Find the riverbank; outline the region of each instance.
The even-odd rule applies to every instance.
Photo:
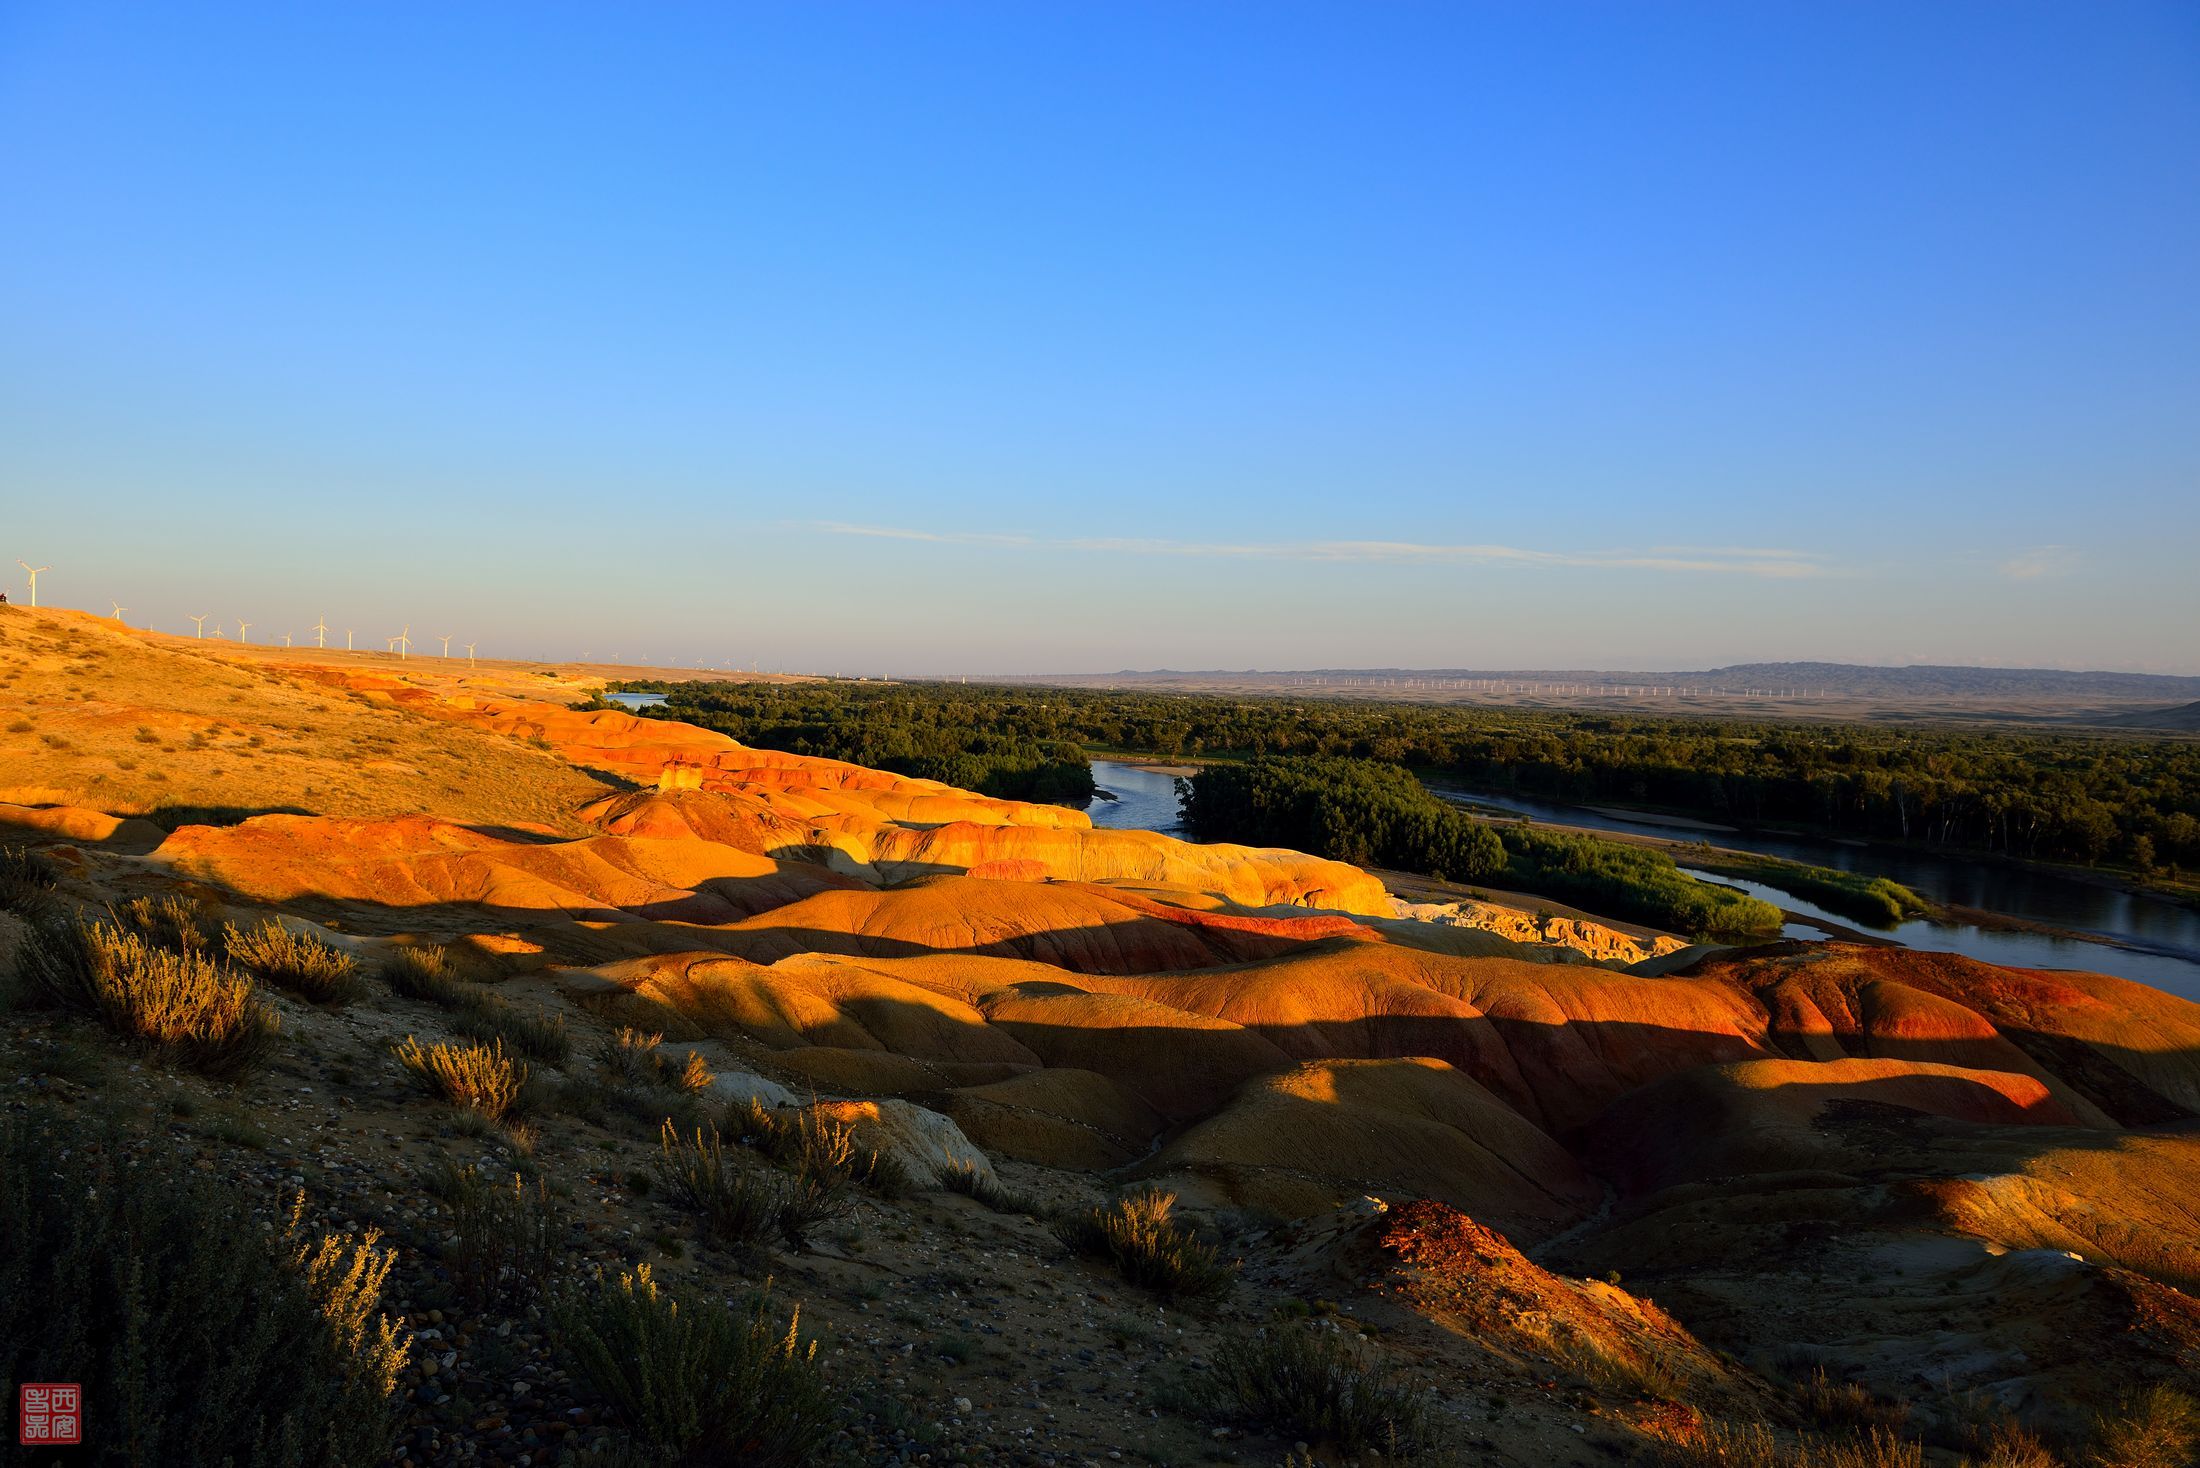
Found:
[[[1798,835],[1710,832],[1648,812],[1612,807],[1562,807],[1435,784],[1429,791],[1496,825],[1522,822],[1559,836],[1576,834],[1657,851],[1709,883],[1732,888],[1779,910],[1784,937],[1839,940],[1952,952],[2011,967],[2099,971],[2200,999],[2200,922],[2191,910],[2094,873],[2005,859],[1954,857],[1927,850]],[[1837,913],[1796,891],[1798,869],[1842,873],[1836,880],[1868,891],[1874,878],[1885,877],[1931,905],[1894,923],[1866,926],[1853,902]],[[1188,835],[1178,821],[1171,776],[1146,773],[1146,768],[1195,769],[1240,763],[1227,757],[1169,758],[1128,754],[1108,763],[1148,789],[1150,812],[1112,811],[1095,823]],[[1530,910],[1549,902],[1518,896]]]
[[[2147,876],[2126,869],[2083,866],[1922,842],[1860,838],[1781,823],[1721,824],[1655,808],[1604,803],[1575,807],[1619,824],[1780,841],[1819,842],[1865,852],[1881,852],[1898,857],[1969,863],[2017,873],[2052,877],[2123,895],[2158,900],[2200,913],[2200,877]],[[1503,803],[1516,797],[1471,791],[1446,782],[1441,775],[1416,770],[1417,777],[1444,798],[1497,813],[1494,818],[1508,818]],[[1636,835],[1599,826],[1572,826],[1538,817],[1536,822],[1612,836]],[[1553,805],[1565,803],[1524,795],[1519,801]]]

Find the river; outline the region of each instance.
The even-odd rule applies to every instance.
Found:
[[[1938,902],[2101,937],[2107,942],[1961,923],[1908,922],[1878,934],[1917,949],[1952,952],[2007,966],[2084,969],[2129,978],[2200,1002],[2200,913],[2161,899],[2107,888],[2048,871],[1889,847],[1804,837],[1713,830],[1641,816],[1438,787],[1446,799],[1558,825],[1687,841],[1708,840],[1717,846],[1891,878]],[[1171,777],[1113,761],[1093,760],[1095,783],[1118,799],[1094,802],[1087,810],[1096,826],[1183,834]],[[1854,929],[1862,925],[1765,885],[1709,874],[1698,875],[1766,899],[1796,915]],[[1820,938],[1824,932],[1806,923],[1789,923],[1789,936]]]
[[[1173,776],[1113,761],[1091,760],[1092,775],[1098,788],[1114,796],[1115,800],[1095,799],[1086,810],[1094,826],[1109,829],[1149,830],[1189,839],[1182,825]]]

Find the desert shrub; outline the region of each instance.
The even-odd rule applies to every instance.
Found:
[[[182,897],[172,894],[159,897],[141,896],[130,900],[114,911],[113,916],[119,925],[154,945],[179,952],[194,953],[208,950],[211,944],[206,916],[197,905]]]
[[[0,845],[0,909],[32,916],[43,916],[57,881],[56,873],[44,857],[20,845]]]
[[[273,919],[266,919],[247,931],[225,923],[222,946],[231,960],[264,980],[314,1003],[341,1004],[356,997],[360,989],[357,962],[348,954],[311,935],[294,932]]]
[[[1862,1434],[1827,1438],[1800,1437],[1792,1442],[1783,1441],[1762,1423],[1731,1424],[1711,1419],[1690,1435],[1661,1443],[1659,1461],[1668,1468],[1925,1468],[1923,1449],[1885,1429],[1878,1427]]]
[[[438,945],[399,947],[383,958],[378,970],[381,977],[398,996],[451,1008],[463,1007],[475,987],[456,976],[451,967],[446,949]]]
[[[833,1431],[832,1404],[824,1386],[815,1343],[800,1337],[798,1308],[783,1327],[773,1322],[765,1295],[743,1316],[713,1301],[694,1300],[685,1306],[660,1293],[646,1263],[614,1280],[602,1278],[559,1299],[552,1313],[556,1335],[583,1377],[613,1408],[631,1435],[686,1464],[794,1465],[814,1460]]]
[[[530,1059],[561,1067],[569,1060],[572,1046],[564,1017],[545,1008],[523,1009],[484,991],[475,1001],[464,1004],[453,1027],[473,1040],[488,1042],[502,1041]]]
[[[2200,1401],[2172,1388],[2158,1385],[2126,1396],[2113,1411],[2096,1418],[2091,1446],[2085,1461],[2089,1468],[2188,1468],[2200,1454]]]
[[[766,1156],[789,1167],[799,1178],[812,1175],[832,1176],[871,1186],[890,1197],[907,1191],[908,1176],[893,1158],[876,1150],[857,1147],[852,1126],[805,1108],[773,1108],[753,1095],[727,1108],[725,1130]]]
[[[1881,1429],[1898,1433],[1908,1420],[1909,1410],[1906,1403],[1883,1400],[1858,1383],[1832,1380],[1821,1365],[1797,1386],[1795,1393],[1798,1407],[1808,1419],[1829,1430],[1865,1433]]]
[[[620,1027],[604,1040],[597,1052],[598,1069],[611,1081],[631,1085],[655,1084],[662,1079],[657,1050],[663,1039],[662,1034],[641,1031],[630,1027]]]
[[[2019,1428],[2005,1424],[1991,1432],[1985,1445],[1982,1456],[1976,1459],[1976,1468],[2061,1468],[2061,1460],[2036,1436]]]
[[[976,1163],[965,1160],[955,1163],[940,1174],[939,1183],[949,1191],[970,1197],[995,1213],[1043,1216],[1046,1210],[1037,1199],[1008,1187],[996,1175],[981,1168]]]
[[[655,1178],[669,1196],[701,1219],[707,1232],[720,1243],[740,1251],[755,1251],[767,1235],[778,1228],[786,1191],[775,1174],[748,1161],[737,1151],[729,1158],[716,1131],[699,1127],[689,1139],[667,1121],[661,1130],[661,1153],[654,1167]]]
[[[471,1303],[482,1308],[498,1301],[521,1303],[536,1297],[549,1281],[558,1256],[560,1221],[539,1178],[531,1190],[516,1172],[508,1188],[484,1182],[473,1167],[453,1168],[436,1189],[450,1206],[456,1243],[444,1256],[454,1284]]]
[[[410,1035],[392,1051],[401,1065],[416,1077],[430,1093],[495,1123],[511,1112],[529,1075],[526,1064],[507,1057],[500,1040],[489,1045],[437,1044],[425,1047]]]
[[[1197,1299],[1213,1299],[1229,1292],[1235,1275],[1210,1246],[1200,1241],[1171,1217],[1176,1195],[1148,1187],[1106,1204],[1056,1219],[1053,1231],[1076,1252],[1107,1260],[1128,1281],[1166,1293]]]
[[[181,952],[155,946],[138,934],[105,922],[73,918],[34,925],[25,937],[18,973],[31,1003],[87,1014],[164,1062],[177,1064],[218,1079],[236,1078],[260,1063],[272,1051],[278,1032],[278,1018],[255,994],[253,983],[202,951]]]
[[[300,1227],[302,1199],[292,1208],[288,1233],[271,1237],[234,1197],[159,1159],[125,1166],[121,1139],[36,1111],[0,1121],[0,1367],[5,1379],[80,1381],[88,1404],[86,1461],[159,1468],[248,1463],[276,1468],[359,1467],[387,1462],[394,1428],[390,1402],[408,1343],[378,1308],[392,1254],[369,1237],[311,1236]]]
[[[850,1173],[845,1166],[836,1166],[799,1153],[790,1163],[791,1176],[782,1183],[780,1204],[776,1222],[787,1245],[798,1250],[806,1248],[811,1230],[846,1217],[854,1210]]]
[[[1391,1456],[1415,1451],[1429,1440],[1432,1411],[1427,1392],[1400,1379],[1392,1369],[1333,1329],[1278,1325],[1231,1341],[1215,1353],[1214,1387],[1226,1411],[1273,1431],[1296,1434],[1355,1454],[1371,1447]]]
[[[664,1068],[665,1081],[672,1089],[688,1094],[697,1094],[707,1091],[716,1080],[716,1076],[700,1053],[690,1049],[682,1062],[675,1065],[667,1063]]]

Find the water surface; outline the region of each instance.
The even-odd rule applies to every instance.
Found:
[[[1658,818],[1435,787],[1447,799],[1554,824],[1688,841],[1707,839],[1717,846],[1891,878],[1936,901],[2118,941],[2108,942],[1954,923],[1913,921],[1873,933],[1920,950],[1950,952],[2012,967],[2084,969],[2129,978],[2200,1002],[2200,913],[2157,898],[2100,887],[2056,873],[1905,849],[1813,838],[1719,830],[1663,822]],[[1087,812],[1095,826],[1185,835],[1171,777],[1114,761],[1093,760],[1094,782],[1118,799],[1093,801]],[[1798,915],[1853,930],[1863,926],[1768,885],[1699,872],[1692,875],[1748,892]],[[1816,939],[1826,934],[1813,924],[1790,922],[1788,936]]]
[[[1174,777],[1114,761],[1092,760],[1090,764],[1096,787],[1116,797],[1113,801],[1095,798],[1085,809],[1094,826],[1109,829],[1150,830],[1173,836],[1186,837],[1174,788]]]

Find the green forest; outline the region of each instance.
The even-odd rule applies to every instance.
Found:
[[[1574,904],[1607,916],[1704,937],[1736,938],[1777,934],[1782,915],[1768,903],[1688,877],[1662,852],[1635,845],[1510,823],[1498,825],[1476,819],[1433,795],[1405,769],[1363,760],[1261,756],[1245,762],[1213,765],[1178,783],[1187,823],[1199,838],[1287,846],[1353,862],[1508,887]]]
[[[1019,798],[1080,803],[1091,792],[1085,749],[1180,757],[1247,759],[1264,755],[1358,759],[1409,769],[1436,784],[1564,802],[1630,805],[1738,825],[1784,827],[1832,836],[1911,842],[1936,848],[2156,872],[2200,867],[2200,741],[2037,732],[1765,722],[1036,687],[832,682],[801,684],[623,684],[669,695],[664,714],[711,727],[758,746],[849,759]]]
[[[666,693],[668,704],[641,712],[706,727],[758,748],[842,760],[1001,798],[1085,807],[1096,789],[1084,748],[1076,739],[1034,732],[1028,711],[1008,700],[949,700],[924,687],[830,683],[785,685],[623,683],[609,691]],[[583,707],[617,708],[598,699]]]

